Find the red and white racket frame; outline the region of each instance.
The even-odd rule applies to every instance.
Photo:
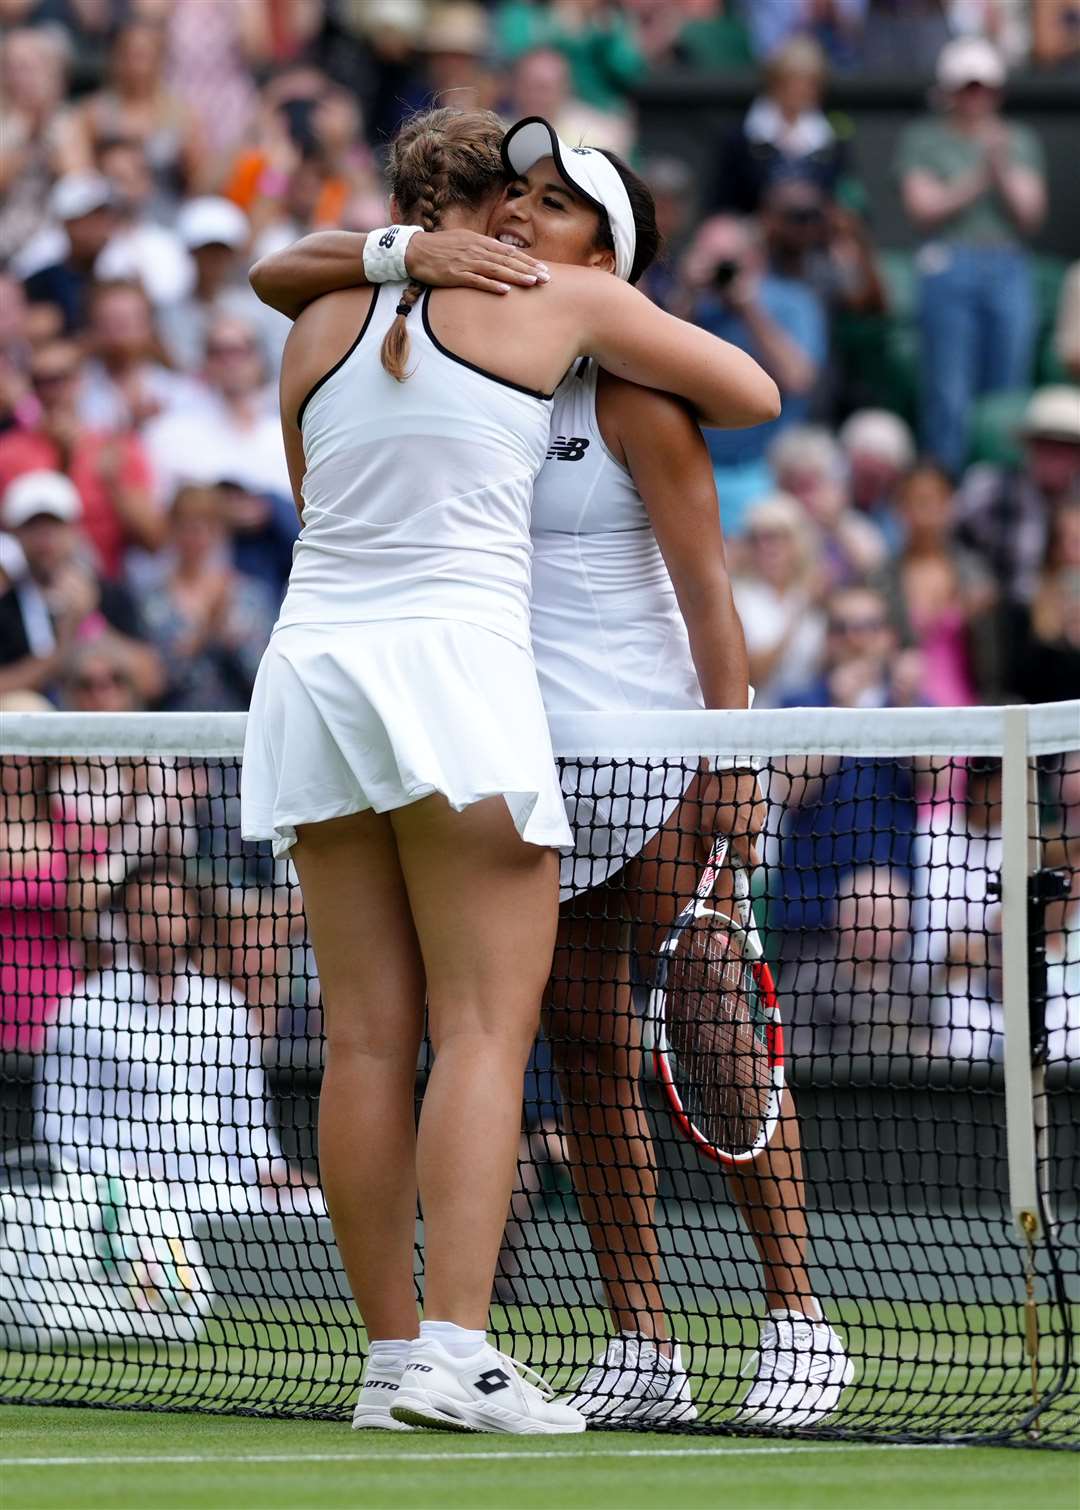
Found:
[[[784,1084],[784,1050],[782,1021],[772,972],[764,957],[749,898],[749,879],[743,866],[732,856],[730,864],[735,873],[734,910],[741,916],[731,917],[710,904],[718,870],[727,860],[729,841],[722,837],[716,839],[693,900],[678,914],[661,949],[661,955],[673,953],[683,929],[700,917],[717,917],[742,940],[744,958],[748,959],[760,996],[760,1004],[765,1017],[766,1047],[770,1080],[768,1106],[762,1128],[752,1147],[736,1153],[716,1147],[693,1122],[679,1095],[670,1066],[665,1025],[666,961],[660,960],[657,979],[649,992],[643,1031],[643,1048],[652,1055],[654,1067],[677,1123],[684,1136],[707,1157],[729,1168],[752,1163],[768,1147],[779,1125]]]

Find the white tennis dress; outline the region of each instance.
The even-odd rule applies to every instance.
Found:
[[[497,378],[445,350],[433,332],[429,292],[409,318],[410,377],[398,384],[380,366],[380,348],[404,285],[385,285],[373,294],[370,312],[349,353],[315,385],[302,406],[300,418],[307,468],[303,486],[303,521],[284,602],[253,689],[243,764],[242,829],[245,839],[271,839],[279,856],[295,842],[296,826],[368,809],[387,812],[439,791],[459,810],[487,796],[502,795],[524,840],[565,849],[572,844],[530,647],[530,515],[533,482],[549,445],[551,398]]]
[[[544,703],[549,713],[578,710],[622,711],[702,708],[703,700],[674,589],[642,500],[627,469],[615,460],[603,441],[596,415],[597,366],[585,359],[557,389],[548,457],[533,490],[533,646]],[[571,761],[563,765],[563,788],[575,838],[574,852],[562,858],[562,899],[600,884],[636,855],[675,809],[687,783],[685,768]]]

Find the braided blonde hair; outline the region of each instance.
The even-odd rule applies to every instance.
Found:
[[[447,107],[421,113],[404,125],[392,144],[388,166],[389,185],[403,217],[427,231],[439,230],[445,208],[455,204],[474,205],[505,177],[499,148],[505,130],[495,114],[485,111],[464,112]],[[385,335],[381,350],[382,367],[399,382],[407,377],[406,365],[409,348],[407,319],[424,286],[412,279],[402,294],[395,319]]]

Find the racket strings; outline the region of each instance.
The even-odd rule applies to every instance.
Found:
[[[713,917],[696,918],[683,929],[670,954],[666,999],[667,1035],[678,1093],[692,1122],[713,1146],[737,1153],[754,1147],[768,1117],[771,1080],[767,1042],[752,969],[742,955],[739,935]]]

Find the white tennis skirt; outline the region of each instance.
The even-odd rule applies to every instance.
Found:
[[[563,849],[573,846],[532,657],[529,652],[490,630],[456,621],[409,619],[355,624],[283,626],[274,631],[260,666],[251,698],[242,772],[241,828],[245,840],[272,840],[275,856],[284,855],[295,841],[297,826],[368,810],[387,812],[440,792],[457,811],[487,797],[503,796],[520,835],[529,843]]]
[[[561,781],[567,813],[574,835],[574,850],[561,856],[560,899],[564,902],[613,878],[625,865],[638,856],[674,814],[697,773],[678,762],[567,760],[562,763]]]

